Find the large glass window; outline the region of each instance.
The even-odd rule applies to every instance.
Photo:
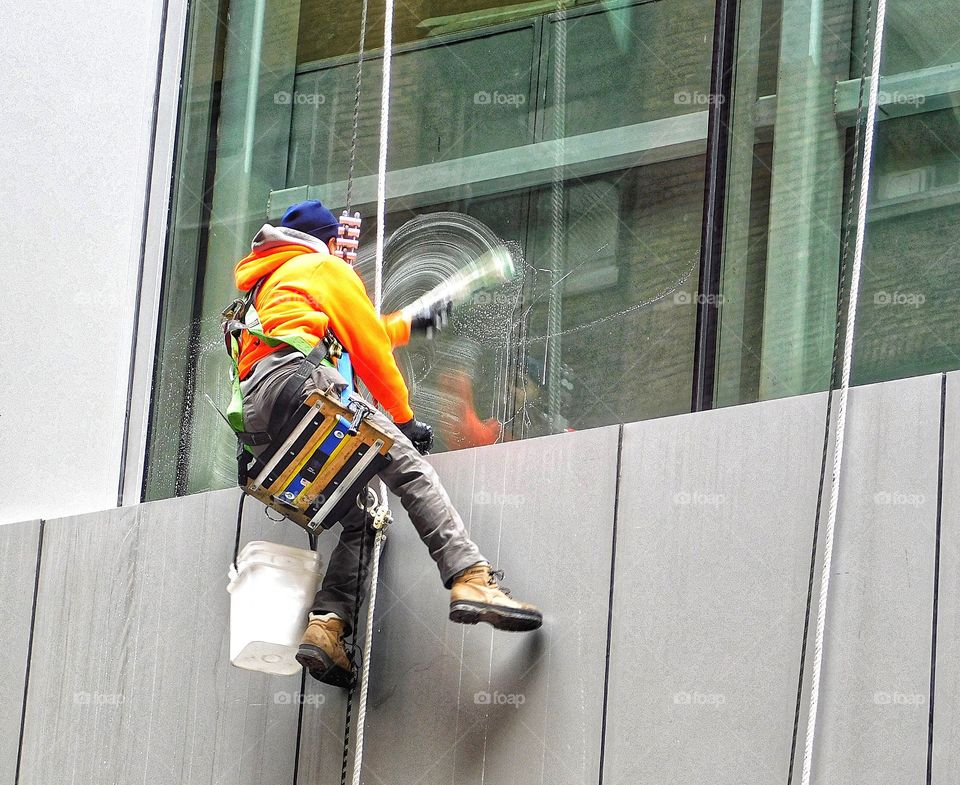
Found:
[[[960,272],[960,38],[957,34],[956,3],[936,0],[918,5],[907,0],[894,0],[889,4],[880,89],[882,121],[878,124],[857,332],[854,372],[855,382],[866,383],[960,367],[960,297],[957,283]]]
[[[714,9],[692,0],[566,4],[464,2],[398,4],[390,102],[388,231],[419,214],[453,210],[473,216],[524,250],[523,279],[504,309],[477,308],[456,318],[453,331],[430,343],[418,338],[397,354],[417,411],[437,424],[442,447],[455,448],[491,438],[513,439],[674,413],[689,410]],[[165,324],[158,372],[148,496],[221,487],[232,481],[232,440],[206,396],[223,405],[225,361],[221,355],[216,314],[233,295],[232,270],[262,222],[277,219],[290,203],[317,196],[336,211],[344,205],[352,136],[360,4],[338,5],[314,0],[232,0],[227,7],[195,9],[187,93],[214,93],[208,105],[186,104],[181,163],[178,187],[191,215],[178,214],[171,237]],[[354,205],[370,218],[363,241],[372,242],[382,51],[383,4],[371,2],[356,144]],[[387,259],[385,308],[399,307],[422,290],[416,270],[391,270]],[[489,427],[479,436],[457,427],[465,407]],[[221,51],[208,57],[214,38]]]
[[[717,404],[726,405],[826,389],[829,379],[834,331],[845,188],[845,154],[851,140],[833,112],[836,87],[859,68],[852,3],[847,0],[816,2],[776,2],[748,0],[741,4],[738,26],[737,57],[730,130],[730,162],[728,176],[720,314]]]
[[[749,0],[740,4],[738,56],[732,111],[716,403],[722,405],[825,389],[828,385],[844,223],[852,190],[854,136],[868,7],[867,2],[784,3]],[[854,349],[854,383],[866,383],[960,367],[955,277],[958,246],[958,152],[960,148],[956,107],[960,93],[960,46],[951,33],[952,4],[942,1],[920,4],[897,0],[888,5],[864,262]]]
[[[444,450],[690,411],[698,353],[709,352],[715,372],[712,405],[720,406],[826,389],[829,380],[844,218],[848,200],[866,4],[845,0],[740,0],[731,55],[735,66],[730,95],[711,95],[715,4],[684,0],[620,0],[516,3],[493,0],[435,0],[396,4],[391,85],[386,224],[390,233],[420,215],[450,211],[467,214],[523,249],[522,275],[495,298],[465,306],[438,340],[415,339],[397,354],[417,412],[436,425]],[[149,499],[232,484],[234,440],[209,400],[222,407],[227,395],[218,313],[234,295],[232,272],[258,228],[303,198],[320,198],[337,212],[345,205],[352,142],[361,4],[306,0],[225,0],[192,8],[146,486]],[[957,105],[960,44],[948,40],[954,12],[945,0],[922,4],[891,0],[855,368],[858,383],[960,366],[955,269],[960,183]],[[372,245],[379,129],[384,3],[371,0],[353,170],[353,206],[367,217],[362,242]],[[700,292],[708,118],[722,107],[730,121],[709,143],[726,148],[720,289]],[[399,308],[431,284],[431,271],[386,258],[384,308]],[[720,309],[717,333],[697,347],[697,310],[714,301]],[[484,428],[463,429],[464,414]]]

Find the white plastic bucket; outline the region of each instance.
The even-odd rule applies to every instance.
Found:
[[[308,619],[307,615],[319,582],[321,569],[316,552],[263,541],[252,541],[243,548],[237,560],[237,569],[230,565],[228,591],[231,596],[230,619],[230,659],[232,664],[240,668],[280,675],[296,674],[301,668],[294,658]]]

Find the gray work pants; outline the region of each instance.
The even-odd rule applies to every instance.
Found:
[[[443,583],[448,588],[457,574],[467,568],[485,560],[478,548],[468,537],[461,517],[453,506],[434,469],[399,430],[389,417],[376,410],[370,420],[395,441],[390,453],[393,460],[379,475],[389,489],[398,496],[416,530],[438,567]],[[351,627],[355,603],[362,602],[373,539],[368,534],[367,514],[354,505],[350,514],[340,521],[343,529],[312,607],[314,613],[335,613]],[[259,361],[248,378],[242,382],[244,424],[247,431],[266,431],[277,396],[286,382],[302,361],[302,354],[291,350],[279,350]],[[332,386],[338,395],[347,386],[343,376],[334,368],[322,364],[315,369],[304,385],[300,402],[313,391],[326,391]],[[363,541],[363,565],[359,558]]]

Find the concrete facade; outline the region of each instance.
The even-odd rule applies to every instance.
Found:
[[[0,27],[0,78],[4,86],[0,155],[0,217],[6,229],[0,241],[0,301],[6,333],[29,348],[4,350],[0,391],[0,470],[5,474],[56,477],[40,494],[10,494],[0,509],[0,523],[101,509],[117,504],[125,431],[131,351],[139,295],[148,301],[155,295],[168,196],[186,4],[180,0],[145,5],[112,0],[93,4],[34,3],[26,14],[7,4]],[[143,324],[137,334],[146,344],[157,335],[151,324]],[[87,337],[75,345],[78,324]]]
[[[433,566],[400,509],[384,554],[371,673],[364,782],[660,783],[665,782],[786,783],[791,764],[799,775],[810,667],[800,692],[799,733],[794,735],[826,397],[821,394],[445,454],[433,460],[480,546],[507,572],[507,584],[546,609],[544,630],[523,636],[452,625],[445,619],[446,597]],[[17,570],[4,572],[4,682],[0,783],[333,783],[339,782],[344,694],[298,677],[268,677],[231,668],[228,661],[226,571],[232,553],[237,492],[229,490],[44,522],[4,526],[0,548]],[[817,783],[924,779],[929,760],[933,783],[947,785],[960,778],[957,641],[958,545],[956,531],[959,372],[892,382],[853,390],[829,610],[814,773]],[[243,536],[303,545],[299,529],[266,521],[248,500]],[[42,540],[32,651],[27,653],[37,549]],[[23,680],[29,660],[30,678],[20,745]],[[19,780],[7,773],[20,748]]]
[[[785,782],[790,752],[823,433],[825,393],[625,426],[615,576],[604,782],[700,782],[708,772],[715,783]]]
[[[25,720],[20,783],[81,782],[262,782],[264,777],[292,780],[297,718],[278,694],[290,687],[284,678],[245,673],[227,666],[229,598],[224,589],[233,547],[228,521],[236,517],[236,494],[228,491],[112,510],[108,516],[86,515],[46,521],[34,637],[30,693]],[[249,515],[249,538],[291,542],[289,527],[276,528],[262,516]]]
[[[937,536],[941,376],[930,376],[855,389],[851,392],[845,461],[827,617],[818,745],[813,780],[826,785],[855,782],[923,781],[926,776],[934,586]]]

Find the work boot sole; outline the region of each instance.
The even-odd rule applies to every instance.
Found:
[[[508,631],[530,631],[540,628],[542,624],[542,615],[539,611],[508,608],[508,607],[463,600],[450,603],[449,617],[451,621],[463,624],[476,624],[480,622],[485,622],[497,629]]]
[[[331,657],[319,647],[308,644],[301,644],[295,658],[310,674],[315,679],[320,682],[347,689],[352,686],[353,678],[353,671],[349,671],[334,663]]]

